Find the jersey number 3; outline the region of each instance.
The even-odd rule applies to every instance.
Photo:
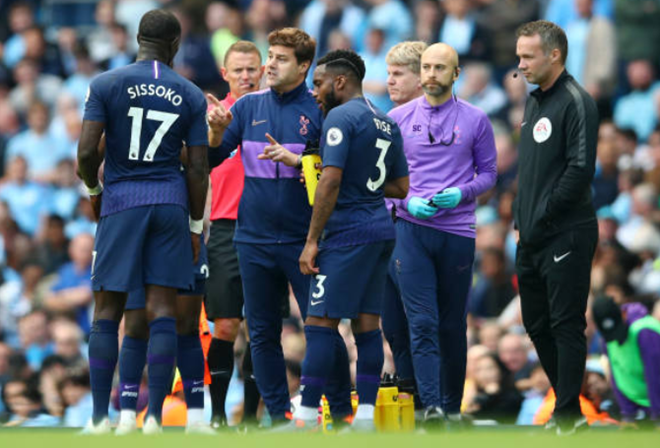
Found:
[[[386,140],[378,138],[375,143],[376,148],[380,149],[380,153],[376,165],[379,171],[379,178],[375,181],[369,178],[367,182],[367,187],[370,191],[375,192],[385,181],[386,177],[386,173],[385,158],[388,150],[391,144],[391,141]]]
[[[146,162],[153,162],[156,153],[164,136],[170,128],[179,117],[179,114],[168,113],[154,110],[148,110],[145,118],[149,120],[160,121],[161,123],[148,145],[142,160]],[[132,123],[130,144],[129,153],[129,160],[139,160],[140,144],[144,109],[137,107],[131,107],[128,112],[128,116],[132,118]]]

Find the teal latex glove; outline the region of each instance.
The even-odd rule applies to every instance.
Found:
[[[433,203],[440,208],[455,208],[460,202],[462,197],[462,193],[460,189],[456,187],[450,187],[435,195],[432,200]]]
[[[409,200],[407,208],[409,213],[416,218],[424,220],[432,217],[438,210],[436,206],[430,205],[428,200],[418,197],[413,197]]]

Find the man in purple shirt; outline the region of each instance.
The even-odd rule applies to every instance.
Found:
[[[660,322],[648,314],[648,310],[640,303],[625,304],[620,308],[609,296],[596,299],[592,307],[594,320],[599,331],[605,340],[607,353],[611,366],[613,390],[621,411],[623,423],[634,424],[640,410],[660,429]]]
[[[492,128],[485,113],[454,96],[451,90],[460,72],[456,50],[440,42],[431,46],[423,53],[421,61],[421,79],[424,95],[391,111],[389,115],[398,123],[404,139],[404,149],[410,169],[410,191],[397,210],[397,238],[394,257],[403,299],[409,321],[413,362],[420,398],[425,408],[425,420],[430,426],[461,421],[460,407],[464,388],[467,346],[466,333],[466,304],[471,282],[475,245],[475,219],[476,197],[494,186],[496,178],[496,152]]]
[[[414,375],[411,352],[408,322],[403,305],[398,284],[394,259],[392,259],[388,267],[388,274],[386,282],[381,315],[381,323],[383,334],[387,340],[391,350],[398,379],[397,384],[399,391],[405,391],[414,394],[416,409],[420,406]],[[421,55],[427,47],[427,43],[420,41],[405,41],[394,46],[388,52],[386,58],[388,77],[388,92],[390,99],[396,106],[400,106],[423,95],[420,76]],[[397,199],[385,198],[389,210],[394,209],[393,214],[401,201]]]

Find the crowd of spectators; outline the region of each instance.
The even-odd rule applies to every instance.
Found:
[[[82,426],[90,412],[91,401],[85,342],[89,332],[93,303],[89,281],[95,225],[89,200],[76,175],[76,151],[87,87],[95,74],[131,63],[135,59],[137,21],[148,9],[169,7],[182,22],[183,37],[173,68],[207,91],[223,96],[228,90],[218,71],[227,48],[238,39],[253,40],[266,58],[268,32],[285,25],[299,26],[317,39],[319,56],[332,49],[353,48],[368,62],[364,90],[380,109],[390,110],[385,55],[393,45],[404,40],[443,41],[457,49],[463,70],[454,93],[483,109],[492,118],[498,154],[496,188],[480,198],[477,213],[477,258],[469,308],[469,357],[464,410],[480,419],[540,424],[551,397],[549,385],[522,327],[513,264],[517,244],[510,206],[516,194],[517,143],[528,86],[516,73],[515,30],[522,23],[544,17],[565,28],[569,42],[567,69],[597,101],[601,118],[596,176],[593,183],[594,203],[598,212],[600,239],[593,265],[592,295],[609,294],[619,303],[641,301],[653,316],[660,319],[660,271],[654,263],[660,254],[660,81],[660,2],[648,0],[232,0],[215,1],[191,0],[9,0],[0,2],[0,391],[0,420],[9,424]],[[583,392],[603,422],[618,415],[607,377],[607,363],[599,360],[602,342],[589,319],[590,356]],[[296,390],[304,349],[302,326],[294,314],[282,334],[292,390]],[[355,349],[347,326],[341,326],[354,361]],[[389,357],[384,369],[394,369]]]

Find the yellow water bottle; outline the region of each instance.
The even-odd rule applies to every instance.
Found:
[[[414,431],[415,427],[414,399],[412,394],[405,392],[399,392],[398,399],[400,411],[400,417],[401,431],[406,432],[410,432]]]
[[[322,404],[321,409],[321,419],[322,429],[323,433],[329,433],[333,431],[333,422],[329,404],[327,399],[324,394],[321,400]]]
[[[320,159],[318,144],[314,145],[311,141],[307,141],[305,149],[302,154],[301,163],[302,161],[302,169],[305,180],[305,183],[307,191],[309,204],[313,206],[315,193],[321,173],[321,157]]]
[[[398,400],[398,389],[392,380],[391,376],[386,374],[381,382],[381,387],[379,388],[376,405],[375,419],[375,423],[377,430],[385,432],[395,432],[400,431],[400,412]]]

